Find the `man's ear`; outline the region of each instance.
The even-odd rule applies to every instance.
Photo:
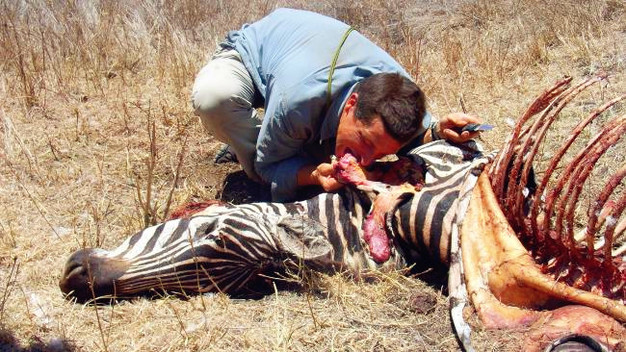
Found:
[[[354,107],[355,109],[358,99],[358,93],[354,92],[352,93],[351,93],[347,100],[345,104],[344,109],[345,112],[349,111],[349,109]]]

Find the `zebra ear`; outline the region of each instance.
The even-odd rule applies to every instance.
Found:
[[[332,258],[332,245],[324,235],[324,229],[320,223],[300,215],[288,216],[281,219],[277,224],[276,231],[279,249],[301,259],[306,260],[328,259]]]

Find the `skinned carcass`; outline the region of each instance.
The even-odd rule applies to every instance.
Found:
[[[577,125],[546,166],[540,184],[536,185],[533,162],[550,127],[564,107],[577,95],[604,77],[592,77],[569,89],[571,78],[563,79],[540,96],[521,117],[504,147],[486,173],[480,176],[460,226],[455,252],[463,261],[450,273],[459,275],[463,267],[465,283],[470,298],[482,321],[488,328],[507,328],[527,326],[540,322],[526,345],[530,348],[539,346],[538,335],[549,341],[566,332],[592,336],[613,348],[626,339],[625,329],[615,320],[626,321],[626,263],[622,251],[616,251],[613,245],[615,238],[623,236],[626,219],[619,219],[626,205],[626,193],[609,200],[626,175],[626,165],[622,165],[608,180],[599,196],[589,207],[587,224],[578,239],[574,235],[574,212],[584,184],[600,157],[611,147],[615,145],[626,131],[626,115],[610,121],[576,154],[555,181],[550,181],[559,163],[587,125],[625,97],[619,97],[596,109]],[[408,182],[393,184],[369,180],[349,154],[334,164],[340,180],[368,193],[374,198],[371,212],[364,226],[364,238],[375,261],[386,260],[389,254],[387,233],[382,228],[384,216],[393,210],[403,195],[420,190]],[[459,294],[460,278],[451,278],[454,294]],[[541,114],[529,127],[523,127],[536,114]],[[458,325],[463,325],[461,317],[458,312],[454,315]],[[602,223],[606,223],[602,236],[598,236]],[[596,235],[602,241],[596,249]],[[466,336],[466,349],[472,349]],[[539,311],[547,308],[557,308],[549,311]]]
[[[469,202],[458,235],[456,253],[459,258],[450,271],[451,294],[458,311],[453,313],[457,330],[464,335],[461,339],[471,349],[460,311],[468,297],[484,324],[490,328],[532,327],[526,345],[529,350],[537,350],[551,340],[569,334],[579,334],[590,336],[611,349],[626,348],[626,330],[620,323],[626,322],[625,290],[626,274],[623,252],[615,240],[623,236],[625,219],[621,218],[626,200],[623,185],[621,194],[615,194],[625,174],[624,164],[612,175],[603,175],[607,183],[595,200],[590,202],[586,226],[580,226],[582,234],[576,237],[574,215],[583,186],[600,157],[617,143],[626,130],[626,116],[616,117],[605,124],[580,151],[570,156],[560,174],[553,178],[556,168],[586,126],[625,96],[617,98],[593,111],[577,125],[541,170],[535,160],[548,130],[567,103],[583,90],[603,77],[592,77],[569,89],[571,78],[564,79],[538,97],[518,121],[505,145],[486,172],[482,174]],[[533,178],[541,173],[539,183]]]

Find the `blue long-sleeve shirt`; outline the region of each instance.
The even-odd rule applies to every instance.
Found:
[[[317,164],[327,160],[334,152],[334,144],[340,115],[347,98],[357,82],[376,73],[387,72],[396,72],[409,77],[403,68],[387,53],[356,31],[351,32],[341,48],[332,77],[331,104],[327,107],[327,87],[330,67],[341,41],[349,26],[337,20],[312,12],[289,9],[278,9],[257,22],[244,25],[240,30],[229,33],[223,45],[237,50],[255,85],[265,100],[265,114],[256,145],[255,171],[265,181],[271,184],[272,199],[276,201],[287,201],[296,197],[297,181],[297,171],[306,164]],[[424,126],[428,126],[429,121],[423,121]]]

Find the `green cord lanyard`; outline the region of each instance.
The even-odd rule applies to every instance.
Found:
[[[329,71],[327,91],[327,109],[330,108],[331,103],[332,91],[332,78],[341,49],[351,32],[355,30],[353,29],[355,28],[349,27],[344,34],[336,51],[331,64]]]

